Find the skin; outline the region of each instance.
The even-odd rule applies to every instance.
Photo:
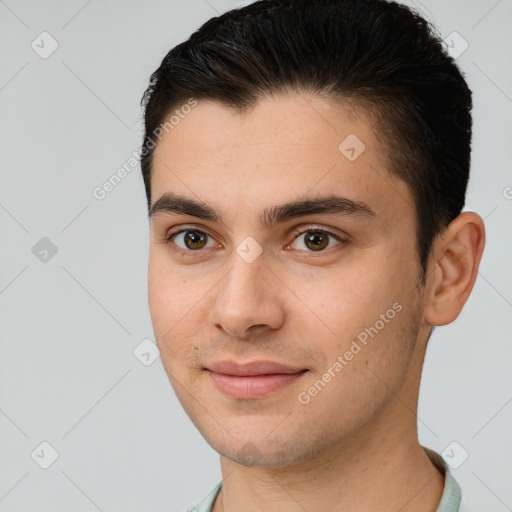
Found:
[[[155,150],[152,177],[152,205],[166,192],[201,201],[215,210],[225,223],[208,221],[192,216],[161,211],[151,217],[149,272],[149,308],[162,363],[182,406],[208,443],[219,453],[224,486],[214,505],[214,512],[265,511],[436,511],[445,481],[418,443],[416,414],[421,371],[431,326],[448,324],[458,316],[473,287],[484,245],[484,223],[476,213],[464,212],[434,242],[424,287],[420,285],[414,202],[406,184],[388,172],[369,119],[363,114],[357,116],[325,99],[285,93],[261,101],[242,117],[218,103],[202,101],[171,131],[163,136]],[[267,397],[255,400],[237,400],[226,396],[215,387],[206,368],[211,362],[228,359],[243,362],[267,359],[310,370],[304,376]],[[299,199],[319,197],[334,194],[367,204],[376,215],[312,214],[268,227],[261,226],[258,217],[263,209]],[[309,389],[350,347],[353,340],[397,303],[402,307],[307,405],[298,401],[298,394]],[[167,235],[180,230],[195,229],[209,234],[205,248],[191,250],[182,235],[166,242]],[[306,243],[305,231],[331,229],[343,242],[327,235],[328,247],[317,252]],[[365,150],[352,162],[337,147],[351,133],[365,143]],[[264,251],[250,264],[235,250],[250,235]]]

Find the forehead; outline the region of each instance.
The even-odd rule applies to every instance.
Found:
[[[297,94],[284,94],[260,100],[255,107],[241,114],[219,103],[210,101],[201,101],[175,124],[157,146],[154,153],[155,161],[161,156],[165,158],[172,154],[179,160],[185,160],[192,164],[205,158],[223,158],[228,157],[233,160],[257,154],[260,156],[253,162],[247,161],[243,169],[250,169],[268,159],[279,161],[278,155],[304,164],[331,162],[339,156],[339,144],[350,134],[366,142],[366,153],[372,152],[375,146],[369,123],[363,114],[358,116],[350,111],[320,98],[312,98]]]
[[[407,185],[389,173],[369,119],[363,114],[357,114],[327,100],[292,94],[263,99],[251,110],[241,115],[216,102],[200,101],[169,132],[164,134],[154,151],[152,175],[152,204],[164,193],[170,191],[198,199],[217,209],[226,211],[231,208],[257,213],[266,205],[272,205],[312,195],[334,194],[373,204],[372,210],[403,215],[405,210],[412,210],[412,199]]]

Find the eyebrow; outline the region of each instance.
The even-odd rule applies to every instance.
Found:
[[[375,213],[367,204],[344,197],[333,195],[309,198],[270,207],[262,211],[258,217],[259,224],[268,229],[280,223],[299,217],[316,214],[361,216],[366,217],[376,217]],[[211,207],[199,201],[167,192],[162,195],[151,207],[149,213],[150,219],[158,213],[167,213],[193,216],[203,220],[227,225],[221,216]]]

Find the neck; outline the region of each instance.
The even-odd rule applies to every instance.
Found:
[[[444,478],[435,467],[419,444],[398,442],[389,445],[383,436],[376,435],[374,439],[381,442],[380,446],[369,444],[347,447],[343,450],[324,454],[322,460],[311,461],[286,468],[250,467],[241,466],[221,456],[221,467],[223,478],[223,486],[214,508],[214,512],[233,512],[241,510],[248,512],[266,511],[296,512],[299,506],[309,512],[318,512],[328,510],[335,512],[341,511],[366,512],[381,510],[401,512],[436,512],[444,487]]]

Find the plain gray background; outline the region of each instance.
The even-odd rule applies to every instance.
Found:
[[[149,78],[167,52],[215,14],[249,3],[226,0],[70,1],[0,0],[0,125],[1,157],[0,219],[2,237],[0,283],[1,336],[0,369],[0,511],[180,511],[199,502],[221,478],[218,457],[183,413],[158,358],[147,367],[147,345],[137,346],[153,336],[147,304],[146,279],[149,230],[143,185],[138,164],[102,201],[92,194],[140,148],[142,132],[140,99]],[[471,180],[465,207],[485,217],[487,244],[475,289],[460,317],[451,325],[437,329],[430,342],[421,386],[418,424],[421,443],[441,453],[448,447],[460,458],[463,448],[469,457],[453,472],[469,505],[476,510],[500,512],[512,509],[512,417],[511,336],[512,280],[510,264],[512,197],[512,145],[511,0],[415,1],[403,2],[420,10],[451,42],[455,52],[469,46],[457,59],[474,93],[474,136]],[[59,47],[43,59],[55,44]]]

